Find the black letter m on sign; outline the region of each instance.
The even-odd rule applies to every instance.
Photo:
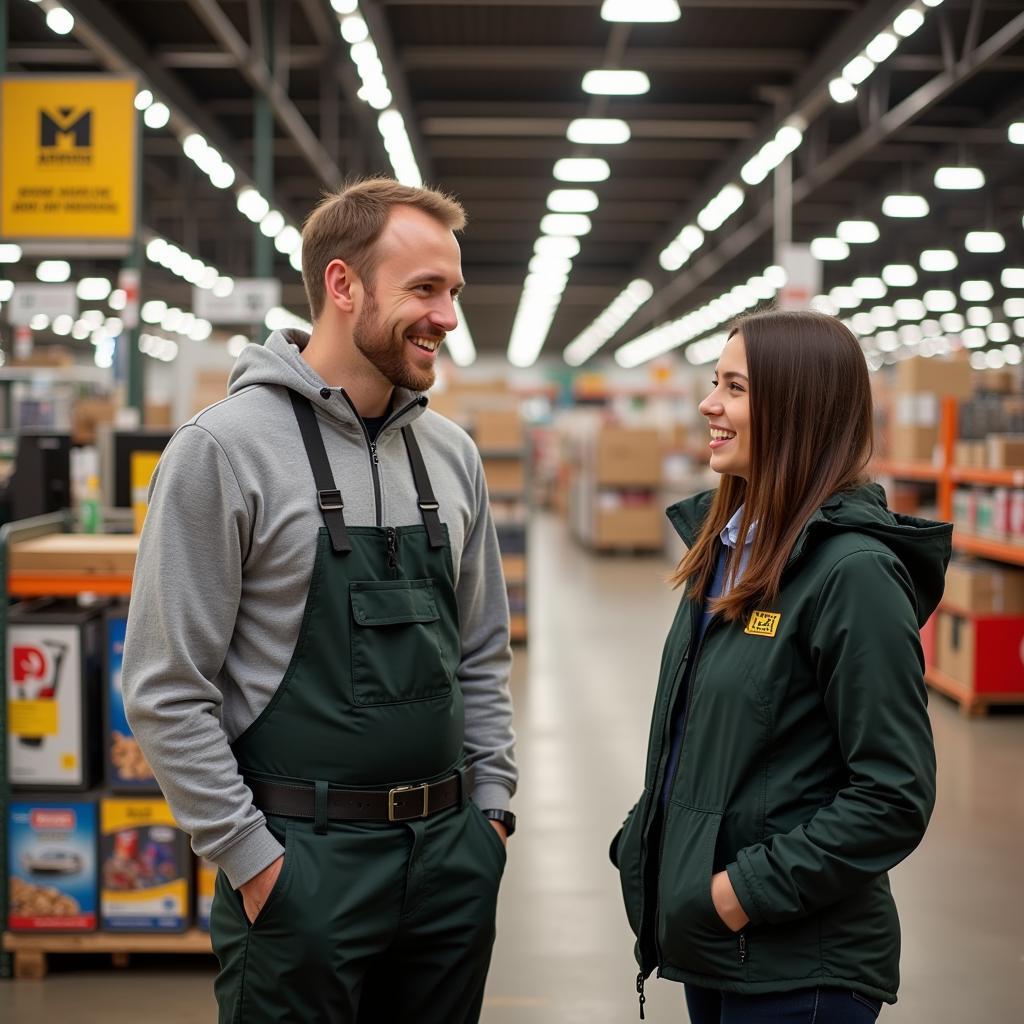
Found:
[[[59,145],[61,137],[73,136],[75,148],[87,148],[91,146],[91,110],[76,114],[75,108],[69,107],[58,108],[54,114],[41,110],[40,131],[40,146],[52,148]]]

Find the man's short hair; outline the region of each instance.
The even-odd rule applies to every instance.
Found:
[[[328,264],[335,259],[341,259],[355,270],[367,285],[371,285],[376,265],[376,244],[394,207],[407,206],[423,211],[454,232],[462,229],[466,222],[465,210],[458,201],[436,190],[406,186],[390,178],[372,177],[342,187],[338,192],[327,194],[306,218],[302,233],[302,274],[313,320],[318,319],[326,300],[324,276]]]

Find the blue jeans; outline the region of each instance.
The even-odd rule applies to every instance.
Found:
[[[684,989],[691,1024],[874,1024],[881,1008],[881,1002],[848,989],[832,988],[813,988],[771,995],[742,995],[685,984]]]

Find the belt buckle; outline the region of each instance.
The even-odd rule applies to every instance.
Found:
[[[428,784],[419,784],[394,787],[388,791],[388,822],[397,822],[427,817],[428,812],[428,800],[429,788]],[[419,813],[396,817],[395,810],[395,800],[397,794],[410,793],[418,790],[422,790],[422,809]]]

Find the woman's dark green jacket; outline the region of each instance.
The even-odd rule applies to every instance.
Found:
[[[900,932],[887,875],[921,840],[934,805],[935,762],[918,631],[940,600],[951,546],[952,527],[890,513],[881,488],[874,484],[831,498],[812,516],[793,550],[777,601],[734,624],[714,616],[696,652],[691,642],[701,608],[683,598],[665,645],[650,737],[644,790],[612,846],[642,973],[742,993],[769,993],[823,985],[845,987],[892,1003],[897,997]],[[711,875],[724,868],[750,921],[741,934],[733,934],[717,915],[710,896]],[[688,546],[692,544],[711,505],[711,491],[674,505],[667,513]],[[660,801],[672,720],[684,714],[681,754],[663,815]],[[687,694],[678,693],[688,659],[695,659]]]

